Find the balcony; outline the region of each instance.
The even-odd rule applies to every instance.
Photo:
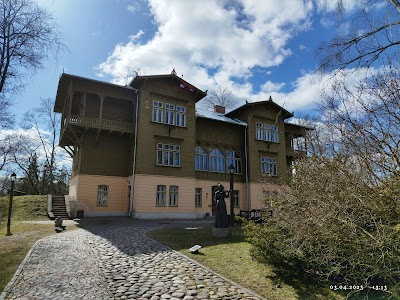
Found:
[[[99,130],[98,131],[99,134],[101,130],[106,130],[110,132],[130,133],[134,133],[134,128],[133,123],[124,122],[113,120],[108,120],[96,118],[77,116],[79,115],[71,115],[68,117],[64,117],[62,121],[61,127],[60,142],[60,146],[71,145],[76,145],[81,135],[90,128]]]
[[[101,120],[98,118],[83,117],[74,115],[70,115],[72,116],[63,119],[63,125],[65,126],[69,124],[77,126],[84,127],[100,129],[122,132],[133,133],[133,123],[122,122],[113,120]]]
[[[286,150],[286,156],[294,157],[297,158],[301,158],[306,157],[307,153],[306,150],[294,148],[295,147],[287,147]]]

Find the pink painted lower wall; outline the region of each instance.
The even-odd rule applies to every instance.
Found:
[[[80,174],[75,176],[71,180],[69,195],[71,200],[75,199],[77,203],[77,210],[82,209],[84,212],[85,216],[120,215],[128,215],[129,199],[129,180],[127,177],[105,176]],[[101,206],[97,205],[98,185],[108,185],[108,201],[106,206]]]
[[[212,187],[219,183],[217,182],[192,178],[139,174],[136,174],[134,184],[133,217],[139,218],[170,219],[188,219],[203,218],[207,215],[212,215],[212,204],[213,198]],[[79,174],[71,178],[69,193],[69,199],[77,201],[77,210],[83,209],[85,216],[125,215],[129,215],[129,200],[131,177],[122,177]],[[239,206],[234,208],[234,213],[238,214],[240,210],[260,209],[265,207],[264,198],[264,192],[277,190],[273,185],[262,183],[250,183],[248,192],[245,183],[234,183],[234,190],[238,190],[239,194]],[[101,206],[97,205],[98,185],[108,185],[108,201],[107,206]],[[156,206],[157,185],[166,185],[166,206]],[[178,187],[178,206],[169,206],[169,187],[173,185]],[[201,206],[195,206],[195,194],[196,188],[201,188]],[[221,182],[227,191],[229,188],[229,181]],[[230,199],[226,198],[228,215],[230,211]]]

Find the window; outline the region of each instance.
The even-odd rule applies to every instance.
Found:
[[[261,173],[264,175],[277,176],[277,169],[276,162],[276,158],[262,157],[261,158]]]
[[[209,163],[209,171],[212,172],[225,173],[225,157],[222,151],[218,149],[214,149],[210,152]]]
[[[263,140],[263,124],[258,122],[256,122],[256,139],[259,140]]]
[[[108,186],[106,185],[98,185],[97,203],[98,206],[107,206],[108,202]]]
[[[152,120],[153,122],[162,123],[163,121],[163,102],[157,101],[153,101],[153,111]]]
[[[166,186],[164,185],[157,185],[156,202],[156,206],[165,206],[166,196]]]
[[[180,146],[176,145],[168,144],[157,143],[157,165],[179,167],[180,165]]]
[[[278,127],[276,126],[265,123],[256,122],[256,140],[262,140],[264,141],[277,143],[279,142],[278,133]]]
[[[177,106],[176,109],[176,126],[185,127],[186,125],[186,108],[183,106]]]
[[[279,142],[278,131],[278,127],[276,126],[271,126],[271,141],[275,143],[278,143]]]
[[[268,124],[264,124],[264,141],[271,141],[271,134],[270,125]]]
[[[239,196],[239,192],[238,190],[234,190],[233,193],[233,199],[234,207],[240,207]]]
[[[195,170],[200,171],[207,171],[208,169],[208,155],[206,151],[203,147],[199,146],[196,146],[195,149]]]
[[[176,106],[170,103],[164,103],[161,101],[153,101],[152,121],[154,122],[167,124],[168,125],[175,125],[181,127],[186,127],[186,106]]]
[[[229,173],[228,167],[232,164],[233,165],[235,169],[234,173],[237,174],[241,174],[241,162],[239,154],[235,151],[229,151],[227,155],[227,172]]]
[[[200,188],[196,188],[195,191],[195,207],[201,207],[202,205],[202,189]]]
[[[169,187],[169,206],[178,206],[178,191],[179,187],[174,185],[173,185]]]
[[[175,106],[176,105],[166,103],[165,106],[165,112],[164,123],[170,125],[174,125]]]

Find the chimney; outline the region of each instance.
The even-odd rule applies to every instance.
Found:
[[[214,105],[214,112],[218,113],[225,114],[225,107],[223,106],[218,105]]]

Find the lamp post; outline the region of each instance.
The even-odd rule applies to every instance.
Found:
[[[230,175],[230,226],[233,226],[234,224],[234,213],[233,188],[233,176],[235,169],[236,168],[232,165],[234,164],[230,164],[230,165],[228,168]]]
[[[8,216],[7,227],[7,231],[6,236],[10,236],[11,235],[10,228],[11,220],[12,206],[13,194],[14,186],[16,178],[16,174],[13,172],[10,177],[11,177],[11,185],[10,196],[9,207]]]

